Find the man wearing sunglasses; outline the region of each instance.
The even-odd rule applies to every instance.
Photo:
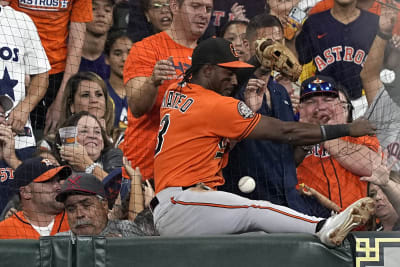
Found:
[[[359,180],[363,176],[370,176],[372,173],[372,162],[376,159],[379,142],[375,136],[364,136],[362,137],[344,137],[320,143],[310,147],[302,163],[298,166],[297,171],[298,181],[316,190],[332,201],[343,210],[356,200],[367,196],[367,183]],[[332,78],[320,75],[305,80],[302,84],[301,88],[300,105],[299,109],[300,115],[300,121],[319,125],[326,124],[330,125],[347,123],[352,121],[351,115],[352,109],[350,100],[345,90],[342,86],[338,86]],[[319,210],[314,216],[329,217],[330,211]]]

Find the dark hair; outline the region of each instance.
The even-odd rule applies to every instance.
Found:
[[[246,27],[250,24],[246,21],[238,20],[232,20],[230,21],[224,25],[220,32],[219,37],[224,38],[222,37],[226,34],[225,33],[230,26],[235,25],[241,24],[246,26]]]
[[[336,87],[339,93],[338,97],[340,101],[340,93],[342,93],[345,97],[347,103],[347,107],[348,113],[347,122],[349,123],[353,121],[353,114],[354,108],[351,102],[349,95],[345,86],[338,82],[336,82]]]
[[[104,54],[107,56],[109,56],[111,51],[111,49],[114,44],[118,39],[125,38],[130,39],[127,34],[126,31],[120,30],[116,30],[118,31],[113,31],[109,32],[107,40],[105,44],[104,50]]]
[[[61,116],[60,123],[63,124],[72,114],[70,108],[74,101],[75,94],[77,93],[79,86],[82,81],[92,81],[97,83],[102,89],[105,99],[105,110],[104,119],[106,123],[106,131],[108,135],[111,135],[112,130],[114,126],[114,106],[112,101],[109,95],[107,87],[104,81],[100,76],[93,72],[79,72],[71,76],[66,85],[63,97],[61,109]]]
[[[275,16],[266,13],[262,13],[253,17],[250,21],[247,27],[246,34],[246,39],[250,41],[254,36],[257,30],[261,28],[272,27],[276,26],[280,28],[283,32],[283,27],[279,19]]]
[[[82,117],[87,116],[92,118],[96,120],[101,129],[101,133],[104,145],[104,147],[100,154],[102,154],[113,147],[109,140],[105,131],[98,120],[95,116],[86,111],[81,111],[81,112],[74,114],[67,119],[57,130],[57,132],[55,138],[55,142],[56,146],[61,146],[62,144],[58,129],[65,127],[72,126],[77,126],[78,122]],[[57,149],[55,154],[57,159],[61,159],[60,155],[59,154],[59,150]]]

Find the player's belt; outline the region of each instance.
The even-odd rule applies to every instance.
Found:
[[[157,197],[155,196],[150,202],[149,207],[152,212],[154,212],[154,211],[156,207],[159,203],[159,201]],[[184,190],[188,189],[194,187],[195,187],[199,184],[195,184],[190,186],[185,187],[181,187],[183,191]]]

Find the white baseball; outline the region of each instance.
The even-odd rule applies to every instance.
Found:
[[[380,79],[383,83],[388,84],[392,83],[395,79],[395,75],[396,76],[394,71],[387,69],[383,69],[380,73]]]
[[[238,183],[238,186],[241,192],[245,193],[249,193],[253,192],[256,186],[256,182],[255,181],[252,177],[248,176],[244,176],[241,178],[240,179]]]

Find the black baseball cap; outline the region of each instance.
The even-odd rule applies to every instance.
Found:
[[[217,37],[213,37],[208,39],[201,42],[194,50],[192,56],[192,66],[199,65],[210,64],[217,65],[223,67],[236,69],[237,68],[253,68],[254,66],[239,60],[239,57],[233,46],[231,42],[222,38]]]
[[[15,190],[18,191],[20,187],[25,186],[33,182],[39,183],[44,182],[50,180],[57,175],[62,179],[67,179],[67,177],[71,175],[72,171],[70,166],[56,166],[47,159],[40,157],[35,157],[26,160],[22,162],[14,172],[14,179],[10,180],[10,187]]]
[[[105,190],[102,181],[95,176],[91,174],[83,173],[76,173],[69,177],[62,185],[60,193],[56,197],[57,202],[64,202],[69,195],[81,194],[86,195],[98,195],[104,198],[106,198]]]
[[[330,77],[321,75],[317,75],[307,79],[302,82],[301,87],[300,97],[300,101],[304,101],[310,97],[320,95],[330,95],[336,97],[338,97],[338,89],[336,83],[334,79]]]

